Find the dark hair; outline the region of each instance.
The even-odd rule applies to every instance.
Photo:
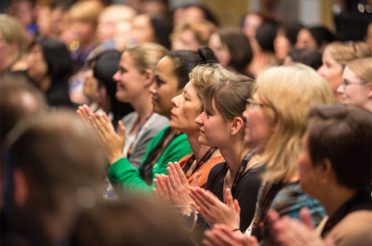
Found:
[[[170,49],[171,45],[170,38],[170,33],[171,35],[173,29],[173,25],[172,22],[168,16],[159,14],[157,15],[151,15],[150,18],[150,23],[154,31],[155,38],[157,43],[163,46],[168,49]]]
[[[168,52],[166,56],[172,59],[174,66],[174,72],[178,79],[179,79],[178,88],[183,88],[189,80],[189,74],[192,70],[192,69],[198,65],[212,63],[219,63],[213,52],[210,48],[206,47],[202,47],[197,50],[198,51],[184,50],[172,51]]]
[[[104,87],[108,96],[110,101],[111,111],[113,115],[113,123],[116,124],[122,117],[128,113],[134,111],[129,103],[123,103],[118,101],[115,95],[116,93],[116,81],[112,78],[118,69],[121,57],[121,52],[114,50],[105,50],[100,53],[89,62],[94,65],[92,65],[93,72],[93,76],[97,79],[99,87]]]
[[[288,56],[290,57],[293,62],[300,63],[307,65],[311,67],[316,70],[322,65],[322,57],[321,53],[317,50],[304,48],[300,49],[294,48],[289,52]]]
[[[211,10],[207,8],[204,4],[198,3],[185,3],[187,4],[183,4],[174,9],[173,12],[174,12],[179,9],[185,9],[194,7],[199,9],[203,12],[205,19],[206,20],[212,23],[217,26],[219,25],[218,21],[216,17],[212,12]]]
[[[222,43],[226,45],[230,53],[230,60],[228,65],[234,68],[238,73],[246,74],[246,69],[247,65],[252,61],[253,55],[249,40],[238,28],[224,28],[219,31],[219,35]]]
[[[323,26],[316,26],[308,28],[307,28],[315,40],[317,44],[318,47],[321,47],[335,40],[335,35],[327,28]]]
[[[46,109],[46,101],[42,93],[28,81],[23,78],[19,77],[14,77],[10,75],[1,78],[0,89],[0,147],[2,147],[4,139],[10,130],[21,120],[26,117],[34,114],[45,109]],[[30,95],[37,104],[37,108],[30,108],[30,105],[20,101],[24,94]]]
[[[283,31],[284,35],[289,41],[292,47],[293,46],[295,45],[297,41],[297,37],[298,33],[303,27],[303,25],[297,22],[291,22],[287,23],[282,23],[279,27],[278,29],[282,31]]]
[[[347,187],[360,190],[365,189],[371,181],[372,173],[372,167],[371,163],[372,157],[372,113],[358,106],[335,104],[337,105],[319,106],[314,108],[310,111],[308,129],[308,141],[309,151],[312,161],[316,166],[321,161],[326,159],[330,161],[339,184],[343,185]]]
[[[68,79],[72,76],[73,72],[73,62],[70,53],[68,49],[64,43],[57,39],[48,38],[44,37],[39,37],[30,45],[30,49],[36,45],[40,45],[42,49],[43,57],[47,65],[48,69],[48,74],[51,78],[51,84],[46,93],[47,100],[50,105],[59,106],[72,106],[69,96],[68,91]]]
[[[259,45],[264,52],[274,52],[274,40],[276,36],[278,27],[276,23],[272,22],[265,22],[257,28],[256,35],[256,39]]]

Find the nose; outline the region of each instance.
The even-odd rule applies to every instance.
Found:
[[[174,97],[171,99],[171,101],[174,107],[177,107],[178,105],[180,95],[178,95]]]
[[[195,122],[198,126],[202,126],[203,124],[203,117],[205,116],[205,112],[204,111],[196,117]]]
[[[121,79],[119,71],[116,71],[116,72],[113,76],[112,78],[117,82],[120,82],[120,78]]]
[[[322,75],[320,76],[324,77],[324,63],[317,71],[319,75]]]
[[[152,83],[152,84],[149,89],[149,92],[153,95],[155,95],[157,92],[157,87],[155,83]]]

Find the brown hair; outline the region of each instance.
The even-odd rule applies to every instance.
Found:
[[[307,130],[308,134],[308,143],[310,156],[314,165],[318,165],[321,161],[326,159],[331,162],[332,168],[336,175],[337,180],[339,184],[354,189],[365,190],[367,185],[371,182],[372,174],[372,167],[371,163],[372,157],[372,114],[368,111],[360,107],[349,105],[340,105],[319,106],[312,109],[309,116],[309,121]]]
[[[254,81],[250,78],[246,76],[240,75],[235,75],[231,73],[231,76],[228,77],[210,84],[207,88],[205,92],[204,103],[205,111],[214,113],[213,106],[213,102],[225,121],[231,120],[235,117],[241,116],[245,109],[246,104],[246,100],[250,97],[252,92]]]
[[[208,42],[211,35],[217,30],[215,25],[208,21],[204,20],[199,20],[195,21],[189,22],[184,22],[179,24],[175,27],[174,31],[171,36],[172,36],[172,39],[176,36],[183,31],[187,30],[191,30],[193,33],[196,39],[199,43],[201,45],[207,45]]]

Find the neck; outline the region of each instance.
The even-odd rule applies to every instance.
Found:
[[[142,125],[148,118],[153,112],[153,108],[152,99],[148,94],[144,93],[142,95],[138,96],[134,102],[132,103],[131,104],[136,112],[138,113],[139,124]]]
[[[197,132],[195,133],[189,133],[187,134],[189,143],[193,153],[195,155],[196,161],[200,161],[209,149],[211,147],[204,145],[200,144],[198,141],[199,134]]]
[[[241,164],[241,162],[249,150],[244,144],[243,140],[234,143],[220,148],[221,155],[223,156],[229,168],[231,173],[234,175],[238,172]]]
[[[328,215],[331,215],[338,209],[348,200],[353,196],[355,195],[357,191],[343,186],[335,185],[328,185],[327,193],[326,191],[324,197],[318,199],[321,202],[325,209]]]

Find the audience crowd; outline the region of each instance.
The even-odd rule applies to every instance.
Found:
[[[308,26],[263,12],[249,12],[242,16],[240,25],[222,28],[213,13],[204,4],[183,4],[171,9],[167,0],[126,1],[126,4],[95,0],[52,0],[48,1],[12,0],[5,13],[0,13],[0,245],[239,245],[243,246],[272,245],[305,246],[309,245],[362,246],[372,245],[372,21],[364,32],[365,40],[345,41],[345,36],[320,25]]]

